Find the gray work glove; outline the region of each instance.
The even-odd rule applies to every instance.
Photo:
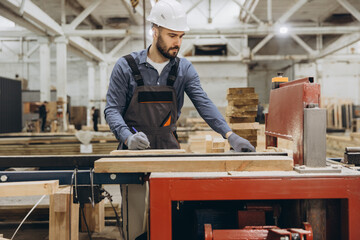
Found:
[[[142,132],[136,132],[138,133],[129,136],[127,140],[127,143],[128,149],[133,150],[143,150],[149,147],[150,145],[150,143],[146,135]]]
[[[233,149],[237,152],[254,152],[256,151],[249,141],[241,137],[234,133],[232,133],[228,138],[228,140]]]

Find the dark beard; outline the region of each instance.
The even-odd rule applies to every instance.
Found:
[[[175,58],[177,55],[179,51],[178,50],[175,55],[171,55],[169,52],[171,51],[169,50],[176,49],[180,50],[179,49],[179,47],[176,47],[170,48],[166,50],[165,44],[162,38],[161,39],[161,35],[158,36],[160,37],[158,37],[156,46],[159,52],[166,58],[170,59],[170,60]]]

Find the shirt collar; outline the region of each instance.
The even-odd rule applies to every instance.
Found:
[[[147,57],[147,53],[149,50],[151,46],[151,45],[146,49],[144,49],[144,50],[140,52],[139,59],[139,64],[145,64],[146,62]],[[170,62],[171,66],[175,64],[175,59],[171,59]]]

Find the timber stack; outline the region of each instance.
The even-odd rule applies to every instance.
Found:
[[[257,114],[258,102],[258,94],[256,94],[254,88],[229,88],[227,92],[227,96],[228,104],[226,111],[226,120],[231,128],[233,132],[246,139],[255,147],[257,146],[257,132],[259,128],[259,123],[255,122],[255,118]]]

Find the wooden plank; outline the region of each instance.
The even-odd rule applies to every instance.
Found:
[[[173,157],[164,159],[160,158],[103,158],[95,161],[95,172],[115,173],[118,172],[211,172],[234,171],[238,171],[235,169],[241,169],[241,171],[288,171],[292,170],[293,164],[293,158],[282,156],[250,156],[219,156],[197,157]]]
[[[247,111],[243,112],[226,112],[226,116],[229,117],[254,117],[254,119],[257,115],[257,111]]]
[[[206,151],[204,152],[208,153],[212,153],[212,148],[213,140],[211,135],[206,135],[205,138],[205,145]]]
[[[225,139],[221,138],[215,138],[213,139],[212,148],[216,149],[220,148],[224,148],[225,146]]]
[[[259,129],[260,127],[259,123],[258,122],[254,122],[252,123],[233,123],[229,124],[230,128],[233,129]]]
[[[257,105],[259,100],[257,99],[239,99],[237,100],[229,100],[228,103],[229,106],[235,106],[252,105]]]
[[[256,105],[251,105],[235,106],[227,106],[226,109],[227,112],[238,112],[253,111],[257,111],[258,109],[258,105],[254,104]]]
[[[101,232],[104,230],[105,226],[105,201],[103,200],[97,204],[96,203],[94,207],[93,208],[91,203],[84,204],[84,213],[89,229],[90,232]],[[81,220],[81,231],[83,232],[87,231],[87,229],[84,221],[82,217]]]
[[[254,93],[255,91],[254,87],[248,87],[246,88],[231,88],[227,89],[227,93],[228,95],[231,94],[239,94],[250,93]]]
[[[175,154],[181,154],[187,152],[183,149],[149,149],[147,150],[117,150],[111,151],[110,155],[158,155]]]
[[[49,219],[49,240],[69,240],[69,235],[71,235],[71,240],[79,240],[79,204],[74,204],[72,200],[71,188],[68,186],[59,189],[56,193],[50,196]]]
[[[226,117],[226,121],[229,123],[251,123],[255,121],[255,117]]]
[[[258,94],[254,93],[246,93],[244,94],[233,94],[227,95],[226,99],[228,100],[232,100],[236,101],[242,99],[258,99]]]
[[[28,196],[45,195],[49,195],[54,194],[56,190],[57,190],[59,185],[59,181],[57,180],[53,180],[49,181],[41,181],[23,182],[1,183],[0,184],[0,197],[17,196]]]

